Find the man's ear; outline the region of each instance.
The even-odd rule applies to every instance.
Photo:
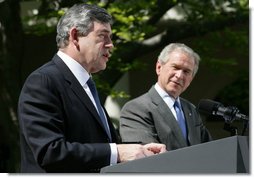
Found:
[[[161,64],[157,59],[156,67],[156,71],[157,75],[159,75],[161,70],[162,65]]]
[[[76,28],[74,27],[75,28],[71,28],[69,35],[69,41],[72,43],[79,49],[79,47],[78,40],[79,42],[78,36],[78,32]]]

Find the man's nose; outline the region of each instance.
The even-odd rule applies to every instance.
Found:
[[[114,46],[112,42],[110,43],[108,43],[104,46],[111,49],[115,48],[114,47]]]
[[[181,78],[183,75],[183,70],[177,70],[175,75],[179,78]]]
[[[106,47],[111,49],[115,47],[114,46],[111,38],[108,38],[108,39],[105,46]]]

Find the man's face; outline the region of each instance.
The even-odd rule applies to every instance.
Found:
[[[175,98],[177,98],[182,92],[186,90],[186,89],[190,84],[193,78],[193,74],[195,63],[194,64],[194,59],[190,58],[184,53],[178,52],[180,51],[176,51],[168,55],[169,59],[166,64],[162,64],[158,61],[156,65],[156,72],[158,76],[158,83],[161,87],[163,89],[171,96]]]
[[[79,37],[80,54],[79,61],[80,62],[82,66],[84,66],[89,73],[95,73],[106,68],[106,63],[108,62],[110,55],[110,51],[113,47],[113,44],[111,40],[111,35],[112,33],[110,24],[103,24],[96,22],[94,22],[93,28],[90,33],[86,36],[82,37]]]

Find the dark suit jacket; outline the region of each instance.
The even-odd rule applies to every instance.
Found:
[[[182,98],[180,98],[187,125],[188,139],[188,144],[183,136],[180,128],[174,116],[171,111],[155,89],[153,86],[147,93],[141,96],[126,103],[123,108],[121,112],[120,125],[120,135],[123,142],[138,141],[145,143],[155,142],[164,143],[168,150],[172,150],[209,141],[212,139],[208,131],[203,124],[201,118],[194,105],[187,101]]]
[[[100,120],[96,110],[92,102],[76,78],[62,60],[56,54],[52,60],[32,73],[26,80],[20,95],[18,107],[18,114],[20,125],[21,153],[21,172],[96,172],[102,167],[110,164],[110,156],[111,154],[108,136]],[[109,119],[108,120],[112,136],[112,142],[118,142],[115,130]],[[105,111],[108,118],[107,112]]]

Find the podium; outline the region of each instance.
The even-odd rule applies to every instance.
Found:
[[[234,136],[225,138],[208,142],[179,149],[156,155],[127,162],[105,167],[101,169],[101,173],[216,173],[249,173],[249,144],[248,137],[244,136]]]

